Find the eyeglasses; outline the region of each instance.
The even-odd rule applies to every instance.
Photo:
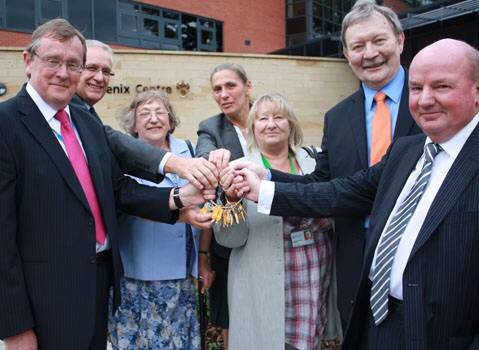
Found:
[[[113,73],[109,68],[102,68],[96,65],[90,64],[92,65],[86,65],[85,68],[87,71],[93,74],[95,74],[99,71],[101,71],[103,75],[104,76],[109,78],[115,75],[114,71]]]
[[[138,113],[137,112],[137,117],[143,120],[150,119],[154,114],[154,116],[159,118],[162,117],[167,117],[169,116],[169,112],[165,111],[142,111]]]
[[[69,72],[76,73],[80,73],[82,72],[84,68],[82,64],[78,62],[73,61],[67,62],[65,62],[55,57],[45,57],[40,56],[34,51],[33,50],[32,54],[37,57],[50,69],[58,69],[64,64]]]

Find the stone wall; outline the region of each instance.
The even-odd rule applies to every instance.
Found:
[[[181,124],[175,132],[176,137],[191,139],[196,142],[196,131],[199,121],[220,112],[211,95],[209,74],[216,65],[226,62],[235,62],[244,66],[253,84],[254,96],[273,91],[281,92],[287,96],[295,109],[302,125],[305,136],[305,145],[320,145],[322,132],[324,113],[336,103],[357,89],[358,82],[344,60],[338,59],[296,57],[286,56],[204,53],[161,51],[117,50],[114,66],[115,76],[111,79],[110,92],[95,106],[105,123],[118,127],[115,115],[130,103],[137,91],[146,88],[161,88],[168,92],[172,103],[181,120]],[[2,101],[16,94],[26,80],[21,49],[0,48],[0,82],[7,86],[7,94],[0,97]],[[184,96],[180,92],[182,83],[189,88]]]

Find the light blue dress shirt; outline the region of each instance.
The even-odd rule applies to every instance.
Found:
[[[141,280],[149,281],[183,279],[191,275],[197,276],[198,265],[199,230],[183,223],[178,223],[174,225],[165,224],[127,215],[124,215],[120,220],[119,247],[126,277]],[[162,182],[158,184],[142,179],[132,177],[139,183],[150,186],[163,187],[185,186],[188,182],[174,174],[167,173]],[[177,139],[169,135],[170,152],[186,158],[191,158],[191,154],[185,141]],[[186,244],[190,236],[190,244]]]
[[[400,69],[394,78],[380,90],[387,95],[386,104],[390,107],[392,118],[392,135],[394,135],[395,128],[398,116],[399,107],[403,90],[405,78],[405,71],[401,65]],[[374,101],[374,97],[378,91],[370,88],[366,84],[362,83],[362,87],[365,95],[365,103],[366,129],[367,135],[368,157],[368,164],[370,164],[370,159],[372,140],[372,132],[374,116],[376,109],[376,102]]]

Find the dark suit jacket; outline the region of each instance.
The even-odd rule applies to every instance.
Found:
[[[155,182],[161,182],[165,176],[157,172],[159,165],[162,159],[167,152],[165,150],[152,146],[133,137],[116,130],[109,126],[105,125],[105,130],[111,150],[117,159],[121,169],[124,173]],[[78,95],[74,95],[70,105],[74,105],[84,110],[103,126],[103,124],[98,115],[89,112],[85,103]]]
[[[196,147],[196,156],[208,159],[209,153],[213,150],[221,148],[229,150],[231,153],[231,161],[245,156],[244,155],[238,136],[233,125],[223,113],[217,115],[201,121],[197,132],[198,136],[198,139]],[[215,239],[213,239],[211,249],[212,253],[223,258],[228,258],[231,250],[218,244]]]
[[[350,176],[359,170],[369,168],[365,117],[364,94],[363,89],[359,88],[356,92],[339,103],[326,113],[321,147],[322,151],[317,158],[317,166],[315,171],[311,176],[307,176],[300,181],[327,181],[334,178]],[[342,321],[343,328],[345,329],[353,306],[356,289],[359,281],[365,238],[365,232],[364,228],[365,216],[348,215],[335,218],[335,229],[337,242],[336,259],[338,295],[338,306]],[[406,78],[403,88],[393,140],[403,136],[420,133],[421,131],[413,119],[409,111],[408,98],[408,83]],[[286,181],[283,177],[273,176],[273,180]]]
[[[95,322],[96,264],[91,258],[95,255],[95,229],[94,220],[81,186],[65,153],[48,124],[24,88],[18,95],[0,105],[0,335],[2,339],[33,328],[38,336],[40,349],[87,349],[94,330]],[[79,133],[89,165],[104,218],[113,255],[115,298],[115,304],[119,303],[119,279],[122,272],[118,248],[116,209],[140,216],[170,223],[176,222],[177,212],[168,210],[169,189],[142,187],[128,177],[124,177],[109,149],[103,128],[81,109],[70,106],[71,115]]]
[[[431,206],[415,243],[403,276],[404,338],[406,349],[473,349],[479,348],[479,196],[479,127],[476,127],[448,173]],[[390,213],[408,177],[423,151],[424,135],[416,135],[398,139],[384,159],[375,166],[344,179],[336,179],[326,183],[297,184],[277,183],[271,215],[334,216],[349,214],[363,215],[371,210],[371,228],[366,240],[365,257],[361,273],[359,288],[348,331],[343,344],[343,349],[357,349],[369,311],[370,282],[368,276],[375,248]]]

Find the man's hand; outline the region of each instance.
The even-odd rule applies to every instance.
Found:
[[[211,188],[200,190],[191,184],[187,184],[179,189],[179,197],[184,207],[197,206],[201,205],[206,201],[215,199],[215,189]],[[169,206],[171,210],[178,209],[174,202],[173,197],[173,189],[171,189],[170,195]]]
[[[37,340],[36,335],[33,330],[29,330],[25,332],[5,339],[4,341],[6,350],[37,350],[38,348]]]
[[[231,156],[231,152],[229,150],[225,149],[216,149],[218,150],[214,150],[209,153],[209,161],[214,164],[219,171],[220,171],[227,167]]]
[[[203,283],[201,291],[202,294],[206,293],[213,283],[215,278],[215,271],[212,270],[207,256],[204,254],[199,254],[199,275],[200,277],[203,281]]]
[[[180,210],[179,221],[187,223],[199,229],[206,229],[211,228],[213,223],[212,218],[212,212],[202,214],[198,207],[188,207]]]
[[[186,179],[198,189],[209,188],[216,188],[218,183],[217,179],[219,174],[217,168],[213,163],[208,161],[203,158],[184,158],[174,154],[172,154],[166,162],[164,170],[167,173],[175,173],[180,177]]]
[[[230,173],[234,173],[236,177],[237,174],[238,176],[238,171],[242,169],[248,169],[252,172],[258,175],[258,176],[261,180],[265,180],[268,179],[268,170],[261,166],[251,162],[247,161],[233,161],[232,164],[225,168],[220,171],[220,180],[225,174]]]
[[[254,172],[247,168],[244,168],[236,172],[241,177],[236,177],[239,181],[235,184],[236,192],[238,197],[244,197],[252,201],[256,202],[258,201],[260,185],[261,184],[261,180],[258,175]]]

